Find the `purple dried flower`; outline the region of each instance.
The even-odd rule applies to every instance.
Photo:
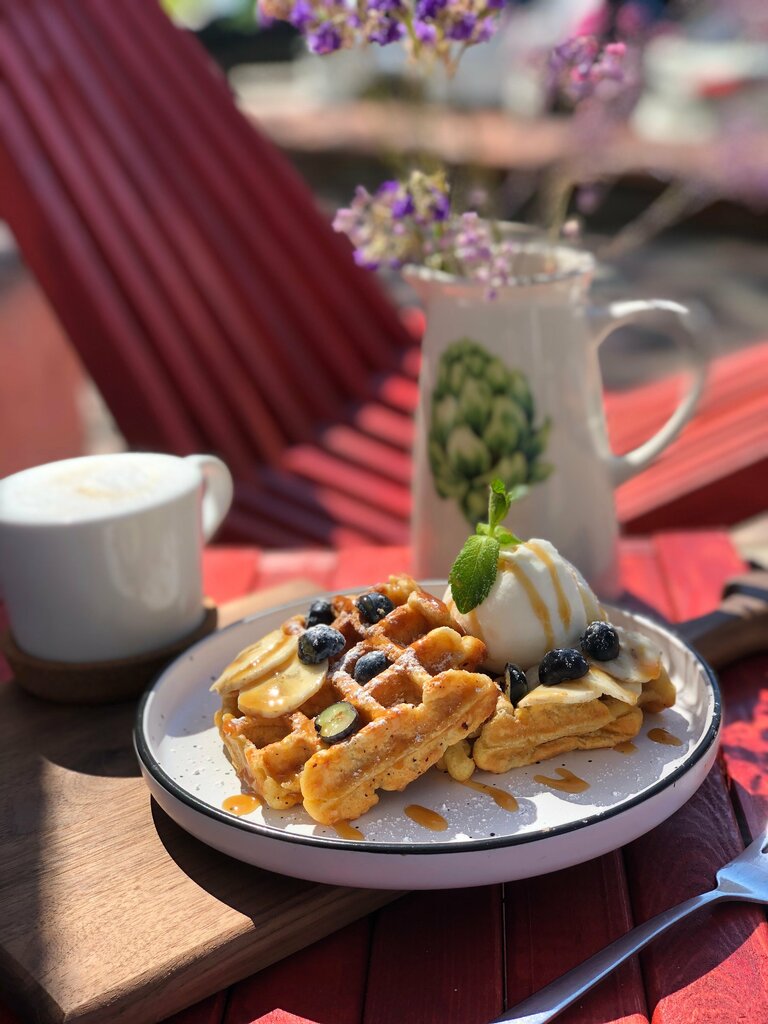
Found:
[[[427,45],[433,44],[437,38],[437,30],[436,26],[425,21],[419,20],[415,20],[413,26],[413,30],[416,37],[420,43]]]
[[[593,36],[582,36],[569,39],[551,51],[548,61],[548,81],[550,92],[555,93],[561,90],[575,105],[594,96],[603,84],[609,81],[617,86],[625,83],[627,47],[622,42],[606,44],[601,50],[599,41]]]
[[[309,0],[295,0],[289,20],[294,27],[300,30],[304,29],[315,19],[314,11]]]
[[[392,205],[392,214],[393,218],[400,219],[412,215],[415,211],[415,204],[413,198],[410,194],[406,193],[396,199]]]
[[[435,19],[438,15],[447,5],[447,0],[417,0],[415,11],[417,19]]]
[[[435,221],[442,222],[446,220],[450,214],[450,200],[447,194],[443,193],[436,193],[433,204],[433,216]]]
[[[446,29],[446,36],[450,39],[458,41],[467,41],[472,37],[477,21],[476,15],[469,13],[465,13],[456,21]]]
[[[308,44],[311,51],[317,54],[327,54],[335,51],[341,48],[342,44],[342,38],[340,30],[330,22],[324,22],[309,32],[308,39]]]
[[[496,21],[493,18],[487,17],[482,19],[478,23],[477,30],[475,33],[473,41],[477,43],[487,42],[495,33],[498,26]]]
[[[400,22],[386,17],[382,17],[375,23],[373,27],[368,29],[367,35],[367,39],[371,42],[384,46],[399,40],[405,32],[405,26]]]

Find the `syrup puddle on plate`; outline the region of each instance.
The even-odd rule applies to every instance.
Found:
[[[496,805],[510,812],[515,812],[519,810],[519,804],[515,797],[509,793],[492,786],[477,782],[473,780],[468,780],[458,782],[462,785],[482,793],[492,798]]]
[[[261,802],[259,798],[250,794],[239,794],[226,798],[222,803],[222,808],[230,813],[239,816],[251,813],[261,806]]]
[[[663,728],[653,728],[648,733],[648,738],[654,742],[664,745],[677,746],[682,746],[684,742]]]
[[[448,827],[448,823],[444,817],[436,812],[420,805],[408,805],[404,812],[406,816],[421,826],[434,831],[445,831]]]
[[[634,754],[638,749],[636,745],[631,741],[627,740],[614,745],[612,749],[620,753],[627,755]]]
[[[337,835],[342,839],[353,840],[360,840],[364,839],[363,833],[356,827],[345,821],[341,821],[332,826]]]
[[[556,790],[569,793],[579,793],[584,791],[590,787],[589,783],[574,774],[567,769],[561,768],[556,768],[556,774],[561,777],[557,779],[542,775],[535,775],[533,780]]]

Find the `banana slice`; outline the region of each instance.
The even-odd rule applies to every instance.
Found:
[[[297,637],[278,629],[268,634],[258,641],[243,650],[227,667],[209,689],[222,695],[251,686],[280,670],[297,654]]]
[[[658,648],[640,633],[627,630],[621,627],[615,627],[620,641],[620,652],[617,658],[602,662],[596,662],[590,659],[591,666],[598,668],[623,684],[636,683],[643,683],[658,677],[661,670],[661,654]]]
[[[595,664],[591,664],[589,671],[583,678],[599,695],[606,694],[633,706],[637,704],[642,690],[642,683],[635,681],[621,682],[614,678],[601,668],[597,668]],[[604,662],[601,666],[613,663]]]
[[[293,659],[279,671],[256,685],[240,692],[238,699],[238,707],[244,714],[268,718],[274,718],[289,714],[296,710],[319,691],[326,679],[328,668],[328,660],[312,665],[304,664],[295,653]]]
[[[517,706],[522,708],[552,704],[574,704],[583,703],[597,699],[601,692],[584,679],[556,684],[550,686],[538,685],[519,701]]]

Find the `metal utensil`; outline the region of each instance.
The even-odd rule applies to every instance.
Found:
[[[554,1018],[631,956],[673,925],[701,907],[727,900],[740,900],[768,905],[768,828],[738,856],[719,870],[716,875],[717,885],[714,889],[689,899],[634,928],[585,961],[494,1020],[491,1024],[510,1022],[514,1024],[544,1024]]]

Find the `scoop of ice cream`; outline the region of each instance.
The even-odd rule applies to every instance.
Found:
[[[546,540],[532,539],[525,543],[502,549],[495,581],[486,599],[470,612],[463,614],[456,609],[449,587],[444,598],[453,618],[467,632],[481,639],[488,646],[487,667],[500,673],[507,662],[513,662],[526,670],[539,662],[549,649],[574,646],[589,622],[605,617],[597,598],[577,569]]]

